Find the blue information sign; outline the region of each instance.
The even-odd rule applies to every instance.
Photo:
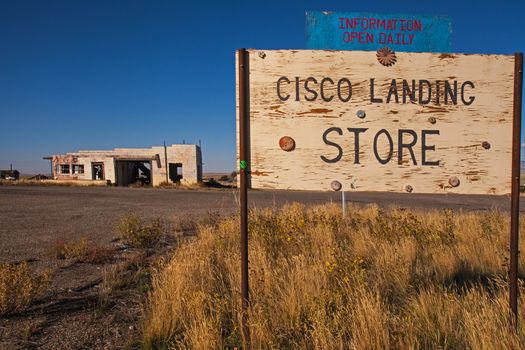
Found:
[[[451,38],[452,26],[450,16],[431,16],[396,14],[381,14],[361,12],[336,12],[314,11],[306,13],[306,33],[308,49],[344,50],[376,50],[386,46],[395,51],[416,52],[451,52]]]

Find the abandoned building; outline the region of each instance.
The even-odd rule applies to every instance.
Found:
[[[0,170],[0,179],[15,180],[19,180],[20,174],[18,170],[14,170],[13,171],[12,166],[10,170]]]
[[[126,186],[137,183],[156,186],[164,182],[189,184],[200,182],[202,178],[202,163],[201,150],[198,145],[186,144],[177,144],[169,146],[156,146],[149,148],[118,148],[111,150],[80,151],[61,155],[55,155],[43,158],[51,161],[51,169],[53,178],[59,180],[104,180],[109,183],[119,186]]]

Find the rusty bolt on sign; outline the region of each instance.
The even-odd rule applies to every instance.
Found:
[[[289,152],[294,150],[296,145],[294,139],[288,136],[284,136],[280,138],[279,143],[280,148],[285,151]]]
[[[435,124],[437,120],[436,119],[435,117],[429,117],[428,120],[431,124]]]
[[[342,185],[339,181],[335,180],[331,182],[330,186],[332,190],[336,191],[340,191],[342,187]]]
[[[413,187],[410,185],[406,185],[405,187],[405,191],[409,193],[413,192]]]
[[[458,187],[460,185],[460,181],[458,177],[454,176],[452,176],[451,178],[450,176],[448,183],[449,181],[449,184],[453,187]]]
[[[258,54],[261,59],[264,59],[266,57],[266,53],[264,51],[260,51]]]
[[[383,47],[378,50],[376,54],[377,60],[383,65],[388,67],[393,65],[397,62],[397,58],[394,51],[387,47]]]
[[[491,148],[491,144],[487,141],[483,141],[482,143],[482,147],[487,150]]]

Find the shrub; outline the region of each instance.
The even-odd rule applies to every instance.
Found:
[[[80,258],[88,254],[89,247],[89,243],[85,238],[81,238],[81,239],[77,241],[73,241],[59,240],[55,241],[53,247],[53,252],[56,258],[61,259],[65,259]]]
[[[227,175],[222,175],[219,179],[219,181],[231,181],[231,178]]]
[[[40,296],[45,290],[49,282],[49,277],[48,273],[36,274],[32,272],[30,266],[25,262],[18,264],[0,264],[0,315],[5,315],[22,311],[36,298]]]
[[[116,229],[122,239],[130,245],[140,248],[146,248],[155,246],[160,241],[164,227],[162,220],[158,218],[151,220],[147,222],[135,214],[126,214],[117,222]]]
[[[51,254],[58,259],[75,259],[81,262],[99,264],[107,262],[113,255],[114,249],[104,247],[88,241],[84,237],[79,240],[72,240],[68,241],[64,240],[55,240],[51,249]]]

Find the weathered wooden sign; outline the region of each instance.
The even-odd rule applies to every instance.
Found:
[[[314,11],[306,13],[306,26],[307,48],[312,49],[353,50],[376,50],[383,46],[387,46],[396,51],[415,52],[451,52],[451,36],[452,28],[450,16],[430,16],[399,14],[383,14],[360,12],[338,12]]]
[[[397,53],[391,57],[393,63],[389,66],[381,65],[375,52],[366,51],[264,50],[248,50],[249,86],[247,101],[249,108],[248,167],[252,188],[312,190],[330,190],[332,181],[340,181],[344,190],[432,193],[505,194],[511,191],[511,173],[514,71],[514,56],[417,53]]]

